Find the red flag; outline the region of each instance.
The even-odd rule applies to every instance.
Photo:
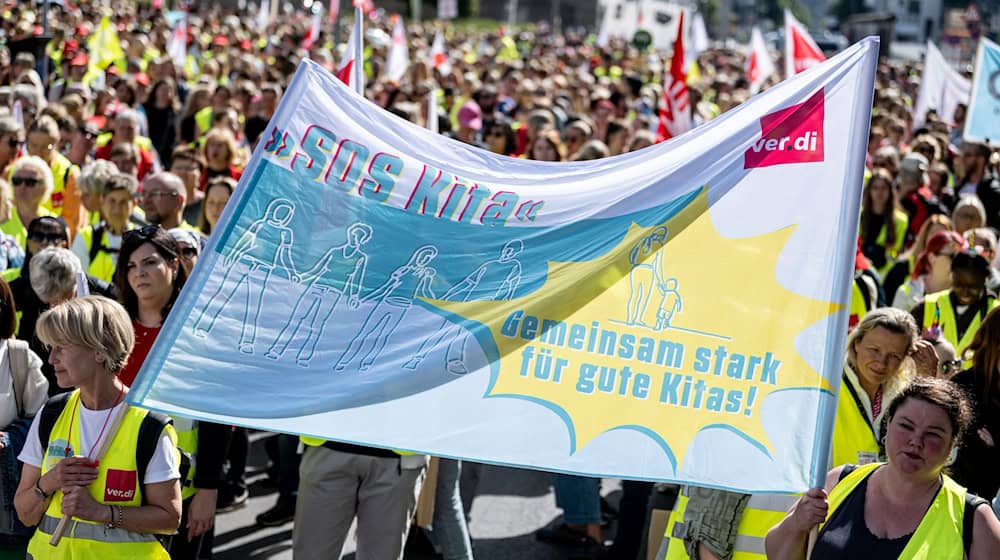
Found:
[[[669,73],[664,73],[663,88],[663,97],[657,130],[658,142],[677,136],[690,129],[691,125],[689,93],[686,81],[686,74],[684,61],[683,30],[684,15],[681,11],[678,23],[678,28],[675,40]]]
[[[366,16],[370,16],[375,10],[374,4],[372,0],[353,0],[353,7],[357,8],[360,7]]]
[[[794,16],[790,10],[785,9],[785,38],[786,78],[803,71],[827,59],[806,29]]]

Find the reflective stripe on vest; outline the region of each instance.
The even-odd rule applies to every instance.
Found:
[[[868,419],[867,415],[861,410],[862,404],[854,393],[854,388],[844,374],[841,381],[832,441],[832,465],[837,466],[845,464],[863,464],[870,463],[877,459],[879,452],[879,445],[873,428]]]
[[[960,560],[964,557],[963,530],[966,490],[948,476],[942,474],[943,485],[933,501],[899,557],[900,560],[931,559],[949,559]],[[867,476],[882,465],[881,462],[858,467],[835,486],[830,493],[827,522],[842,503],[858,486]],[[823,530],[821,526],[820,539]]]
[[[73,518],[63,535],[77,539],[84,539],[108,543],[141,543],[157,541],[156,535],[138,533],[119,528],[110,529],[103,525],[83,522]],[[60,518],[44,515],[37,528],[41,532],[51,536],[60,522]]]
[[[996,307],[998,303],[996,299],[988,296],[985,309],[977,311],[965,332],[963,337],[959,340],[957,329],[957,316],[950,300],[950,289],[926,295],[924,303],[923,327],[925,330],[933,325],[935,317],[935,306],[940,310],[940,325],[943,335],[953,346],[957,354],[961,356],[964,349],[970,345],[985,313]],[[971,367],[970,361],[965,367]]]
[[[196,467],[196,456],[198,444],[198,422],[193,419],[171,416],[177,436],[177,444],[178,448],[190,456],[191,462],[187,475],[181,486],[182,499],[185,500],[194,495],[197,491],[193,484]]]
[[[147,411],[137,407],[129,407],[105,454],[100,460],[97,478],[88,488],[92,498],[99,504],[132,507],[142,505],[142,485],[138,478],[136,451],[139,430]],[[48,544],[49,536],[38,530],[29,542],[28,551],[32,558],[68,560],[83,558],[99,558],[103,560],[129,560],[134,558],[169,560],[169,555],[154,535],[152,539],[107,540],[103,537],[105,529],[103,524],[77,520],[66,533],[61,544],[57,548]],[[68,399],[65,407],[53,426],[47,448],[43,450],[41,469],[42,476],[57,465],[64,457],[86,453],[79,443],[80,426],[79,415],[76,411],[81,407],[79,390],[75,390]],[[61,509],[62,492],[56,492],[45,511],[45,516],[52,518],[57,525],[62,516]],[[176,437],[172,426],[166,426],[165,431],[173,441]],[[93,534],[103,535],[98,539],[92,538]]]
[[[733,550],[733,560],[765,560],[764,540],[768,531],[782,520],[798,498],[798,495],[774,494],[753,494],[750,498],[739,522]],[[689,558],[684,544],[687,528],[684,518],[688,497],[682,493],[678,498],[676,505],[671,513],[663,540],[656,556],[657,560],[683,560]]]

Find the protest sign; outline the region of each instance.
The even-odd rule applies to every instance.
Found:
[[[129,395],[130,402],[183,416],[435,455],[597,476],[678,481],[749,491],[802,491],[824,474],[842,364],[863,170],[878,44],[871,38],[755,97],[725,115],[668,142],[613,158],[578,163],[543,163],[500,156],[438,135],[377,108],[310,61],[303,62],[262,139],[194,274],[178,300]]]
[[[977,142],[988,142],[995,146],[1000,146],[1000,45],[982,37],[979,46],[973,78],[971,98],[964,128],[964,139]]]

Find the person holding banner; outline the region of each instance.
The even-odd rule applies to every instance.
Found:
[[[951,382],[932,378],[921,378],[908,385],[889,406],[884,441],[887,462],[860,466],[848,465],[837,467],[828,473],[825,488],[811,489],[797,501],[790,513],[766,535],[765,546],[769,560],[806,559],[808,534],[819,525],[818,537],[808,557],[814,560],[853,557],[876,559],[915,558],[962,558],[985,560],[1000,557],[1000,523],[985,500],[969,493],[943,472],[953,450],[960,442],[971,421],[971,409],[961,390]]]
[[[174,430],[165,416],[136,407],[130,407],[123,401],[128,389],[116,376],[129,358],[135,340],[128,315],[120,305],[99,295],[73,299],[45,312],[38,320],[38,336],[51,347],[50,362],[55,368],[57,383],[74,391],[50,399],[32,422],[20,459],[24,464],[14,504],[23,523],[39,526],[28,547],[29,557],[39,560],[64,558],[139,559],[166,559],[170,557],[155,535],[173,533],[179,524],[181,509],[179,461]],[[59,545],[49,545],[49,540],[63,516],[74,517]],[[106,437],[114,442],[102,457],[93,456]],[[110,423],[113,416],[121,423]]]
[[[930,342],[920,340],[915,320],[905,311],[892,308],[879,308],[868,313],[848,337],[844,369],[839,395],[831,449],[831,465],[874,463],[879,459],[882,421],[887,409],[882,403],[890,401],[915,377],[936,376],[938,359]],[[672,514],[665,537],[668,541],[666,560],[685,558],[723,558],[735,553],[738,559],[742,554],[764,554],[762,537],[780,520],[794,500],[794,496],[750,495],[687,486]]]
[[[130,386],[149,352],[187,277],[186,270],[182,265],[180,250],[174,236],[155,224],[124,233],[115,279],[121,300],[131,319],[135,337],[134,351],[119,375],[120,381]],[[169,544],[172,560],[193,559],[206,552],[210,555],[218,491],[222,483],[222,472],[232,433],[231,427],[207,422],[197,422],[184,418],[174,418],[179,448],[196,458],[196,467],[188,471],[182,483],[182,508],[181,531]]]

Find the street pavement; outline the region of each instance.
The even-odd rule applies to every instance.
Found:
[[[473,540],[474,555],[477,560],[512,560],[516,559],[561,560],[577,557],[573,550],[536,541],[533,534],[536,530],[561,520],[561,511],[556,507],[551,485],[551,473],[484,465],[481,474],[479,489],[470,514],[470,530]],[[270,508],[277,500],[277,491],[265,486],[267,460],[265,455],[263,441],[267,434],[252,432],[248,479],[250,494],[246,507],[217,515],[214,553],[217,560],[292,559],[292,522],[273,528],[258,527],[255,523],[256,516]],[[602,494],[615,505],[620,495],[620,481],[604,480]],[[344,558],[353,559],[355,547],[353,526],[344,549]],[[416,553],[407,553],[406,560],[431,560],[435,556]],[[613,536],[608,528],[606,538]]]

